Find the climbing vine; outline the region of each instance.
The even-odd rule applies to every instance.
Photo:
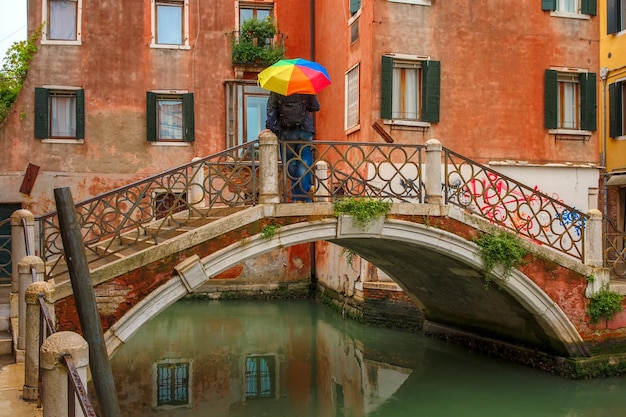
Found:
[[[272,240],[271,239],[273,238],[277,231],[280,227],[280,225],[276,224],[270,224],[263,226],[263,227],[261,231],[261,237]]]
[[[2,67],[0,70],[0,123],[4,120],[8,114],[19,93],[26,78],[29,68],[32,59],[38,50],[36,44],[41,34],[42,26],[40,26],[29,39],[13,43],[6,53],[2,61]]]

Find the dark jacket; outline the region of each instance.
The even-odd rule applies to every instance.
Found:
[[[267,104],[267,113],[266,128],[269,129],[278,136],[281,129],[280,123],[278,119],[279,116],[278,111],[278,102],[281,95],[271,91]],[[320,104],[316,95],[308,94],[297,94],[306,100],[306,111],[303,125],[300,129],[313,133],[315,132],[313,124],[312,112],[316,112],[320,110]]]

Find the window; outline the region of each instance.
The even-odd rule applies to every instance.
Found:
[[[607,0],[607,34],[615,34],[621,31],[626,30],[626,0]]]
[[[609,135],[614,138],[626,136],[626,80],[618,82],[609,85]]]
[[[246,357],[245,363],[245,391],[247,400],[258,399],[264,399],[277,398],[276,385],[276,357],[271,355],[269,356],[261,356],[254,355]]]
[[[360,87],[359,74],[359,65],[357,65],[346,73],[345,101],[346,105],[345,112],[345,129],[353,128],[359,124],[359,91]]]
[[[272,16],[273,6],[273,2],[255,2],[239,1],[239,25],[250,18],[254,18],[259,21]]]
[[[69,87],[66,89],[35,88],[35,137],[39,139],[68,139],[75,140],[84,138],[84,90]]]
[[[155,397],[152,403],[153,407],[163,409],[168,409],[180,407],[187,407],[191,406],[192,402],[190,386],[192,386],[191,361],[187,359],[169,359],[157,362],[153,366],[154,375],[152,380],[156,382],[155,391]]]
[[[81,35],[81,30],[82,0],[42,0],[42,19],[44,27],[42,31],[42,43],[76,44],[80,43]]]
[[[227,104],[227,146],[232,147],[240,145],[257,139],[260,132],[265,129],[267,101],[269,97],[269,91],[259,88],[254,81],[248,83],[242,80],[237,82],[231,82],[227,83],[227,92],[226,96]]]
[[[192,142],[195,140],[194,135],[194,108],[193,93],[173,94],[165,93],[147,92],[147,140],[151,142]]]
[[[596,130],[596,74],[583,72],[561,72],[554,70],[546,70],[545,77],[545,126],[549,129],[580,130],[592,131]]]
[[[436,61],[401,58],[394,56],[382,56],[381,105],[381,118],[386,119],[392,119],[412,121],[433,122],[439,122],[440,84],[440,62]]]
[[[152,0],[152,47],[181,48],[189,48],[188,18],[188,0]]]
[[[573,15],[577,14],[596,15],[597,4],[597,0],[542,0],[542,10],[550,11],[554,11],[561,15]]]

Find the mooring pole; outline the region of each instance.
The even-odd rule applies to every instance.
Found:
[[[55,198],[59,220],[60,232],[76,305],[83,336],[89,347],[89,360],[93,382],[101,412],[103,417],[121,417],[113,376],[105,344],[90,273],[88,267],[85,250],[70,189],[67,187],[54,189]]]

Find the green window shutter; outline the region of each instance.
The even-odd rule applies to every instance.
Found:
[[[440,110],[440,76],[441,70],[440,65],[440,61],[423,61],[423,72],[422,109],[422,121],[431,122],[439,122]]]
[[[581,87],[581,128],[584,130],[594,131],[597,129],[596,94],[596,73],[588,73],[586,74],[581,74],[579,78]]]
[[[558,92],[557,71],[551,70],[546,70],[545,73],[544,100],[544,124],[547,129],[556,129],[557,127]]]
[[[350,12],[351,14],[355,14],[361,7],[361,0],[350,0]]]
[[[388,56],[382,56],[381,81],[381,118],[386,119],[392,119],[392,102],[393,80],[393,58]]]
[[[84,139],[85,116],[84,101],[84,89],[76,90],[76,139]]]
[[[35,88],[35,112],[34,130],[35,138],[40,139],[44,139],[48,137],[49,121],[49,93],[48,89],[42,88]]]
[[[157,138],[157,93],[147,92],[146,97],[146,123],[147,141],[156,142]]]
[[[194,108],[193,93],[183,94],[183,124],[184,122],[183,130],[183,140],[186,142],[192,142],[195,140],[194,133]]]
[[[621,83],[614,83],[609,85],[609,136],[614,138],[622,135],[623,131],[623,125],[622,116],[623,112],[622,105],[622,92]]]
[[[555,11],[557,6],[557,1],[559,0],[542,0],[542,10],[547,11]]]
[[[607,34],[613,34],[619,32],[618,13],[618,0],[607,0]]]
[[[582,0],[581,9],[581,13],[595,16],[597,12],[596,13],[597,7],[597,0]]]

